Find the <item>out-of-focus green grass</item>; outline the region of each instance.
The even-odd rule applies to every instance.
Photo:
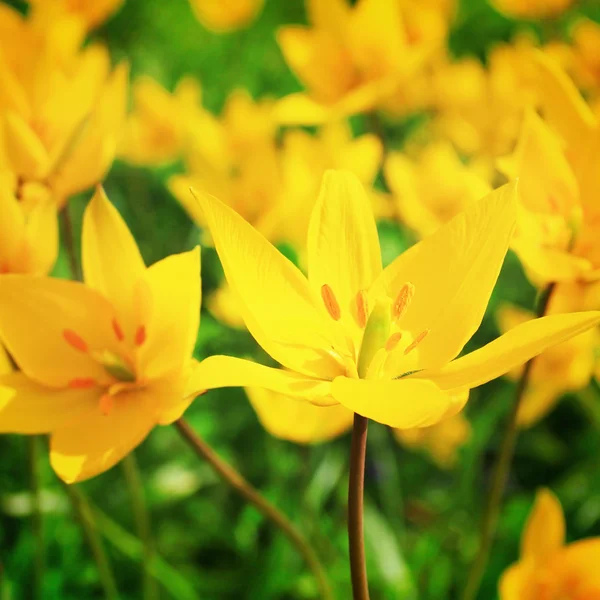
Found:
[[[514,386],[502,379],[474,391],[466,410],[475,430],[454,471],[440,471],[425,456],[401,449],[385,427],[372,423],[369,435],[365,521],[368,564],[373,599],[454,599],[462,587],[466,564],[475,547],[478,523],[490,472]],[[157,551],[164,561],[159,570],[161,597],[183,599],[314,599],[317,588],[300,559],[284,538],[228,488],[184,445],[173,428],[157,428],[136,452],[141,468]],[[129,59],[133,75],[147,73],[171,88],[182,74],[195,74],[202,82],[205,106],[219,112],[229,91],[243,86],[256,96],[280,96],[299,88],[275,44],[274,31],[280,24],[305,21],[302,0],[268,0],[261,18],[248,30],[222,36],[205,31],[194,19],[186,0],[127,0],[122,11],[95,35],[109,43],[115,59]],[[340,600],[350,597],[345,518],[349,435],[323,446],[302,447],[271,438],[261,427],[241,390],[220,390],[201,396],[186,413],[193,427],[303,530],[323,559]],[[520,438],[495,547],[480,598],[494,598],[500,572],[517,558],[520,533],[537,486],[555,488],[564,502],[571,538],[600,535],[599,424],[593,425],[574,400],[562,402],[551,415]],[[199,232],[164,188],[163,181],[178,166],[154,171],[116,163],[105,185],[109,195],[124,215],[149,263],[199,243]],[[2,565],[0,600],[30,597],[34,544],[30,521],[31,498],[27,472],[26,439],[2,435],[0,444],[0,558]],[[43,491],[47,548],[46,599],[74,600],[101,598],[97,574],[64,493],[43,457]],[[131,534],[135,528],[121,467],[82,485],[103,516],[99,522],[123,599],[140,599],[140,545]],[[450,45],[455,53],[482,55],[495,41],[508,41],[519,25],[496,14],[486,3],[471,0],[463,3]],[[492,311],[506,299],[532,308],[536,296],[512,253],[502,272],[488,315],[471,344],[477,347],[497,335]],[[198,358],[215,353],[243,355],[258,352],[248,333],[229,330],[203,312],[197,347]],[[391,259],[406,244],[395,224],[385,223],[380,226],[384,255]],[[203,250],[203,285],[205,293],[215,288],[222,274],[213,250]],[[71,204],[76,231],[89,194]],[[62,256],[55,274],[66,276],[66,262]],[[393,128],[388,139],[402,139]]]

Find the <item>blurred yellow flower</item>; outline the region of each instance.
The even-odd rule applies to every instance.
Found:
[[[528,427],[533,425],[553,409],[555,405],[565,393],[584,389],[590,382],[596,367],[596,351],[600,343],[597,329],[590,329],[584,333],[548,349],[537,357],[531,368],[527,387],[519,409],[518,424],[522,427]],[[498,312],[498,320],[501,331],[506,332],[534,318],[532,313],[513,306],[504,306]],[[508,374],[512,379],[519,380],[523,370],[519,368]],[[551,314],[557,310],[551,298],[549,310]]]
[[[51,433],[51,464],[59,476],[69,483],[89,478],[110,468],[141,442],[155,425],[170,423],[181,416],[190,401],[188,380],[199,321],[200,304],[199,249],[169,257],[146,269],[133,237],[100,187],[85,212],[82,239],[83,270],[86,284],[56,279],[23,275],[0,276],[0,338],[22,371],[0,377],[0,432],[29,434]]]
[[[346,0],[306,0],[306,7],[311,27],[296,25],[284,26],[279,30],[278,41],[287,62],[309,92],[292,94],[282,99],[277,105],[276,114],[280,122],[290,124],[315,124],[370,110],[382,105],[405,87],[409,91],[411,80],[441,46],[445,35],[437,24],[444,5],[436,2],[427,2],[421,9],[415,2],[401,2],[397,0],[359,0],[352,8]]]
[[[133,98],[133,110],[126,121],[119,153],[124,160],[139,165],[158,165],[174,161],[182,157],[186,149],[186,143],[189,138],[189,121],[195,117],[195,113],[200,111],[201,91],[197,82],[192,78],[183,78],[178,84],[173,94],[171,94],[150,77],[142,76],[135,80],[132,88]]]
[[[340,405],[323,407],[314,405],[295,397],[260,388],[246,388],[248,398],[265,430],[275,437],[297,443],[304,444],[325,442],[346,432],[351,428],[353,421],[353,413]]]
[[[85,190],[101,180],[112,163],[125,114],[127,79],[127,68],[122,64],[111,73],[107,49],[94,43],[79,52],[79,46],[83,39],[81,30],[64,19],[46,24],[37,22],[35,18],[25,19],[6,7],[0,7],[0,27],[9,33],[0,40],[0,74],[3,84],[0,94],[0,167],[15,172],[19,182],[18,196],[27,193],[29,184],[47,189],[60,208],[72,194]]]
[[[16,178],[9,173],[0,174],[0,213],[2,217],[0,224],[0,274],[13,273],[47,274],[52,268],[56,260],[58,252],[58,225],[56,205],[43,188],[37,189],[25,188],[22,198],[16,196],[17,186]],[[36,184],[27,184],[31,187]]]
[[[567,10],[574,4],[575,0],[492,0],[492,4],[501,12],[506,14],[512,17],[529,19],[550,18],[556,17]]]
[[[399,443],[410,449],[419,449],[427,452],[438,466],[445,469],[450,469],[455,466],[459,448],[469,441],[471,434],[471,425],[462,412],[429,427],[402,430],[395,429],[394,434]]]
[[[224,32],[231,31],[243,28],[249,25],[257,16],[264,4],[264,0],[189,0],[194,13],[202,25],[208,29],[218,32]]]
[[[230,286],[239,300],[246,325],[259,344],[287,370],[274,369],[237,358],[216,355],[203,361],[194,372],[204,388],[233,386],[260,387],[303,398],[319,405],[340,405],[381,423],[404,429],[434,424],[460,411],[465,401],[465,391],[489,381],[544,350],[598,324],[600,312],[550,316],[520,326],[477,351],[454,360],[480,324],[505,255],[516,218],[516,195],[514,186],[506,186],[473,205],[382,270],[376,226],[369,199],[357,177],[347,172],[330,171],[325,175],[319,198],[313,211],[308,234],[308,279],[232,209],[209,195],[198,196]]]
[[[416,159],[398,152],[393,152],[388,155],[384,168],[385,177],[393,196],[400,221],[416,232],[420,238],[432,233],[441,225],[460,213],[468,206],[491,191],[491,187],[476,169],[463,163],[457,153],[449,142],[440,141],[431,143],[424,148]]]
[[[42,14],[46,18],[50,19],[57,16],[71,15],[80,19],[84,22],[87,29],[92,29],[100,25],[116,12],[123,5],[124,0],[29,0],[33,12]]]
[[[591,538],[567,544],[565,543],[566,527],[562,508],[558,499],[548,490],[542,489],[537,494],[534,506],[524,529],[521,541],[521,559],[503,574],[499,584],[500,600],[545,600],[562,598],[573,600],[594,600],[600,597],[600,573],[598,569],[598,559],[600,555],[600,538]]]

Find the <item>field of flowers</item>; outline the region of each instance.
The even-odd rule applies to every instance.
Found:
[[[600,600],[600,1],[588,0],[0,0],[0,600],[336,600]]]

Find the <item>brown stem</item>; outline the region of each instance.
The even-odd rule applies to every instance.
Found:
[[[486,567],[494,540],[503,497],[510,470],[518,435],[518,415],[528,384],[532,368],[535,361],[535,357],[527,362],[516,387],[515,396],[508,418],[498,457],[494,469],[490,491],[488,496],[480,533],[480,544],[477,554],[469,572],[465,589],[462,600],[474,600],[477,596]],[[542,317],[547,313],[549,301],[554,289],[554,283],[552,283],[545,290],[538,307],[537,316]]]
[[[364,478],[368,424],[368,419],[355,413],[351,445],[348,498],[348,531],[351,577],[354,600],[369,600],[368,582],[365,557],[364,540],[363,510],[364,488]]]
[[[174,424],[182,436],[202,459],[206,460],[220,477],[224,481],[230,485],[262,514],[281,530],[300,553],[315,576],[320,590],[320,597],[324,600],[333,600],[333,595],[324,570],[314,551],[302,535],[289,520],[289,519],[265,498],[231,466],[222,459],[218,455],[192,428],[184,419],[180,419]]]

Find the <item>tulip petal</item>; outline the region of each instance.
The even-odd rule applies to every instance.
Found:
[[[88,354],[87,349],[119,351],[118,343],[113,330],[114,311],[110,304],[99,294],[80,283],[43,277],[11,274],[0,277],[0,337],[19,366],[27,376],[42,384],[52,387],[66,387],[73,379],[90,378],[99,381],[106,378],[105,370]],[[82,342],[74,344],[73,339]]]
[[[268,389],[279,393],[298,397],[319,405],[327,405],[336,404],[330,394],[331,382],[317,379],[308,378],[286,370],[269,367],[240,358],[217,355],[209,357],[194,366],[188,385],[188,394],[196,395],[204,390],[227,387],[256,387]]]
[[[28,213],[26,229],[29,246],[29,252],[26,258],[27,272],[33,274],[46,275],[51,271],[57,259],[59,247],[59,231],[56,204],[51,200],[37,202]]]
[[[12,170],[19,175],[29,179],[40,179],[46,176],[50,165],[50,159],[48,153],[39,138],[29,125],[18,115],[14,113],[5,114],[4,132],[4,141],[6,148],[6,155],[9,159]]]
[[[308,258],[309,280],[317,294],[326,284],[334,295],[340,308],[342,322],[348,326],[356,328],[358,323],[357,308],[357,298],[360,292],[366,293],[382,270],[380,249],[376,225],[370,201],[362,185],[355,175],[349,172],[339,171],[328,171],[324,176],[318,200],[313,210],[308,233]]]
[[[474,388],[500,376],[519,365],[523,364],[549,347],[567,340],[597,325],[600,321],[600,311],[590,311],[577,313],[554,315],[532,320],[517,326],[485,346],[451,362],[440,369],[433,371],[425,370],[411,376],[413,378],[424,378],[432,381],[445,390],[460,388]]]
[[[151,300],[150,320],[146,325],[146,340],[139,350],[138,357],[143,376],[150,378],[157,378],[174,369],[180,369],[191,358],[196,340],[199,325],[201,297],[200,272],[200,250],[197,246],[194,250],[176,255],[169,256],[148,268],[145,277],[150,292]]]
[[[290,369],[313,376],[329,378],[343,371],[341,365],[329,354],[333,348],[348,352],[346,343],[335,323],[322,308],[322,304],[301,272],[238,214],[215,198],[201,193],[198,198],[203,209],[229,285],[240,300],[240,310],[248,329],[262,347],[276,360]]]
[[[339,436],[351,427],[353,420],[353,413],[340,405],[324,407],[315,405],[301,399],[260,388],[247,388],[246,393],[263,427],[273,436],[290,441],[304,444],[324,442]]]
[[[86,284],[102,293],[116,308],[121,326],[130,340],[137,325],[134,306],[134,285],[145,273],[145,265],[136,243],[127,226],[117,210],[108,199],[102,187],[98,187],[84,214],[82,236],[82,262],[84,277]]]
[[[411,332],[415,336],[427,328],[430,332],[419,346],[420,358],[423,368],[441,366],[456,356],[479,327],[505,256],[516,219],[517,194],[515,184],[509,184],[493,192],[482,200],[473,204],[430,236],[408,250],[388,266],[373,287],[373,293],[377,295],[383,286],[391,298],[395,298],[406,282],[414,284],[414,297],[401,320],[400,327]]]
[[[67,424],[54,430],[52,434],[50,459],[52,467],[60,478],[69,484],[87,479],[108,470],[133,450],[148,434],[156,423],[156,402],[152,389],[147,390],[120,394],[114,397],[114,403],[111,411],[107,415],[101,411],[99,403],[85,413],[74,418]]]
[[[525,559],[530,559],[543,564],[545,560],[562,547],[565,542],[566,530],[565,519],[560,502],[553,493],[546,489],[542,489],[537,493],[534,508],[530,514],[522,536],[521,545],[521,556]]]
[[[353,379],[345,377],[337,377],[333,382],[331,390],[334,398],[348,409],[365,417],[394,428],[405,429],[430,426],[442,420],[452,411],[453,404],[463,399],[464,395],[455,397],[443,391],[430,381],[413,379],[375,380]]]
[[[0,377],[0,433],[37,434],[48,433],[70,421],[79,413],[88,410],[97,403],[101,393],[99,388],[95,386],[90,388],[57,390],[40,385],[29,379],[23,373],[16,372]]]

